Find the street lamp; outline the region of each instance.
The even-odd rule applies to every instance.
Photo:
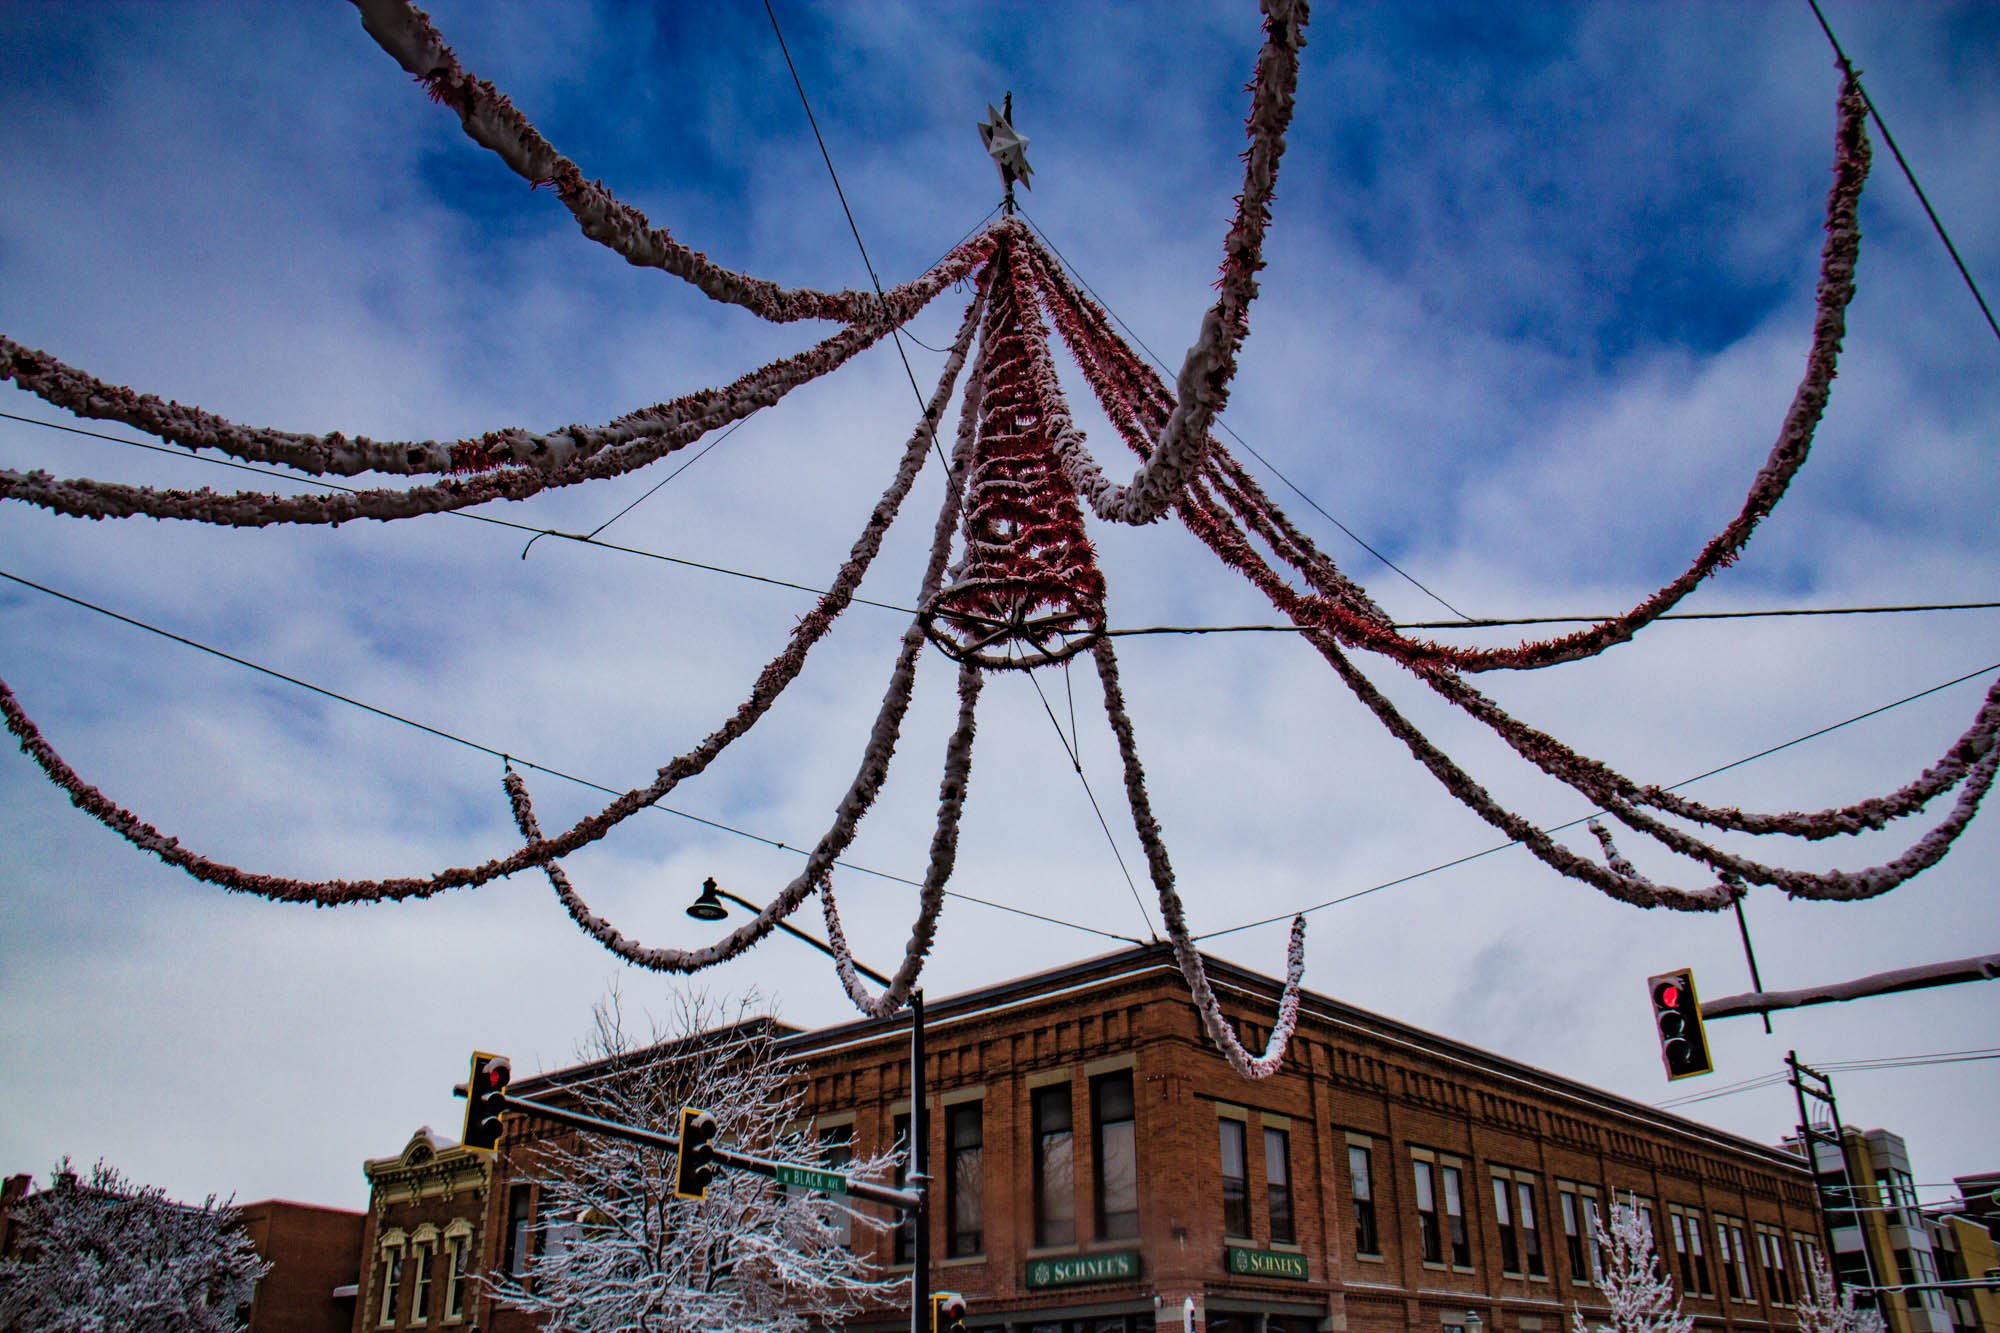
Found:
[[[930,1245],[928,1209],[928,1159],[929,1115],[925,1081],[926,1055],[923,992],[913,988],[908,1000],[912,1019],[911,1046],[911,1162],[906,1184],[921,1200],[913,1216],[914,1242],[911,1318],[911,1333],[922,1333],[930,1311]],[[700,896],[685,910],[691,918],[711,922],[725,919],[728,914],[724,899],[759,915],[765,909],[718,886],[713,876],[705,879]],[[838,961],[838,955],[825,943],[779,919],[775,926]],[[854,960],[855,970],[883,987],[893,986],[890,978]]]
[[[1464,1317],[1464,1325],[1465,1333],[1482,1333],[1483,1327],[1483,1321],[1479,1313],[1475,1310],[1468,1310]]]
[[[715,879],[711,877],[704,880],[701,894],[685,911],[693,919],[711,922],[723,920],[729,915],[723,900],[734,903],[754,913],[761,913],[764,909],[752,902],[719,887]],[[773,924],[778,928],[830,957],[838,958],[832,948],[820,940],[792,926],[786,921],[780,920]],[[881,986],[893,985],[890,978],[856,961],[855,970]]]

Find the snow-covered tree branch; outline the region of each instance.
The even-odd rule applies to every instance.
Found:
[[[234,1223],[234,1210],[211,1195],[199,1206],[176,1203],[155,1187],[136,1186],[101,1161],[92,1168],[88,1182],[80,1182],[67,1158],[55,1167],[49,1189],[27,1196],[15,1221],[22,1230],[16,1256],[0,1262],[0,1330],[42,1333],[222,1333],[239,1329],[257,1283],[269,1269]]]
[[[729,1329],[734,1333],[801,1333],[811,1325],[838,1324],[860,1309],[901,1299],[902,1281],[883,1281],[874,1269],[868,1237],[887,1223],[849,1208],[839,1198],[788,1190],[760,1176],[725,1169],[698,1202],[674,1194],[674,1155],[605,1137],[564,1134],[539,1148],[531,1174],[542,1190],[524,1273],[501,1275],[491,1283],[496,1300],[547,1319],[551,1333],[645,1330]],[[753,998],[723,1005],[695,993],[678,993],[670,1020],[642,1044],[628,1034],[616,994],[597,1008],[592,1032],[578,1051],[584,1064],[537,1098],[570,1102],[592,1115],[672,1133],[682,1106],[700,1106],[716,1118],[722,1138],[761,1155],[880,1180],[893,1171],[893,1154],[849,1162],[816,1137],[803,1120],[803,1086],[775,1046],[774,1024],[752,1012]]]
[[[1885,1320],[1877,1309],[1856,1306],[1854,1292],[1850,1287],[1836,1293],[1833,1275],[1824,1257],[1815,1251],[1812,1257],[1810,1292],[1802,1296],[1798,1306],[1799,1333],[1885,1333]]]
[[[1679,1297],[1658,1264],[1651,1223],[1630,1198],[1613,1206],[1608,1230],[1601,1219],[1593,1218],[1593,1232],[1602,1257],[1595,1283],[1610,1305],[1611,1323],[1590,1327],[1578,1307],[1572,1308],[1572,1333],[1691,1333],[1694,1320],[1681,1310]]]

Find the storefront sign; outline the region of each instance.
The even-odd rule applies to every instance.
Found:
[[[1132,1279],[1139,1277],[1139,1251],[1132,1250],[1107,1253],[1029,1260],[1026,1266],[1026,1285],[1031,1289],[1092,1282]]]
[[[1303,1254],[1230,1247],[1226,1251],[1226,1264],[1228,1271],[1234,1274],[1306,1281],[1308,1273],[1306,1258]]]

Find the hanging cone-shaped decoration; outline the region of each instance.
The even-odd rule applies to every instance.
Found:
[[[1004,238],[979,280],[986,296],[979,372],[967,393],[980,395],[976,431],[969,463],[954,482],[963,488],[964,553],[947,585],[923,609],[924,630],[943,652],[957,660],[991,668],[1030,668],[1066,659],[1094,643],[1104,629],[1105,582],[1084,529],[1080,502],[1061,462],[1061,444],[1076,433],[1049,353],[1049,333],[1032,292],[1021,283],[1017,250],[1024,236],[1017,223],[994,229]]]

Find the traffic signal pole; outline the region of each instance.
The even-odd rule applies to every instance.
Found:
[[[922,989],[913,989],[908,1000],[911,1014],[911,1167],[906,1179],[915,1198],[911,1213],[914,1230],[911,1317],[911,1333],[931,1333],[926,1326],[931,1320],[929,1183],[929,1114],[926,1079],[926,1051],[924,1005]]]

